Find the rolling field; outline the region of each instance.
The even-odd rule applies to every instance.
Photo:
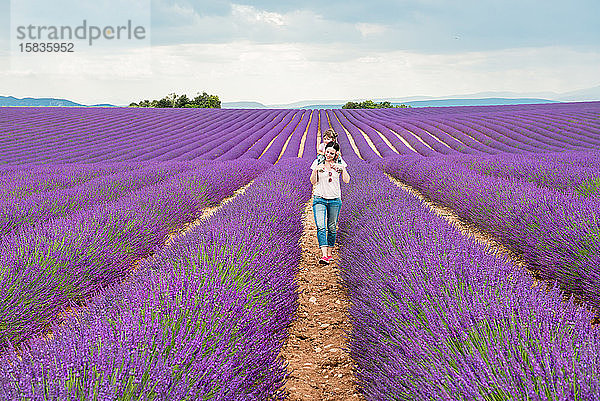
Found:
[[[300,244],[303,217],[312,193],[308,175],[322,132],[331,126],[336,132],[352,181],[342,185],[343,206],[339,219],[339,278],[350,300],[348,346],[363,399],[371,400],[600,400],[600,102],[525,105],[352,110],[76,108],[0,108],[0,398],[31,400],[266,400],[290,398],[283,388],[289,373],[279,355],[300,306],[297,276],[304,251]],[[522,263],[490,250],[432,211],[419,198],[395,184],[395,179],[435,205],[449,209],[465,224],[484,233],[516,255]],[[208,218],[203,213],[213,205],[219,208]]]
[[[315,158],[318,134],[331,126],[342,136],[340,140],[344,154],[356,154],[366,161],[401,154],[414,154],[426,156],[467,154],[478,155],[512,153],[580,151],[600,149],[599,102],[536,105],[451,107],[412,109],[346,110],[269,110],[193,109],[84,108],[0,108],[0,164],[22,164],[122,162],[183,160],[233,160],[239,158],[262,159],[273,164],[281,158],[298,157],[311,160]]]

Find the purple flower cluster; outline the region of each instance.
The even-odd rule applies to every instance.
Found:
[[[33,335],[42,331],[55,320],[66,306],[83,302],[106,285],[119,281],[129,273],[136,261],[149,255],[161,245],[169,233],[201,215],[202,209],[221,200],[263,172],[269,164],[253,160],[202,163],[196,167],[173,176],[159,183],[139,189],[113,202],[100,202],[61,217],[30,226],[3,238],[0,243],[0,263],[3,273],[0,279],[0,344],[4,349],[8,343],[14,346]]]
[[[243,125],[239,126],[234,130],[215,141],[211,141],[204,146],[193,150],[188,156],[191,157],[198,157],[204,159],[212,159],[233,160],[242,156],[259,139],[270,132],[276,132],[284,126],[285,126],[291,117],[291,113],[287,112],[278,112],[271,110],[257,113]]]
[[[298,303],[297,284],[294,280],[300,260],[299,240],[302,230],[301,214],[310,194],[306,162],[298,159],[285,159],[256,179],[246,192],[225,205],[212,216],[145,261],[129,280],[105,291],[80,312],[68,317],[63,325],[53,327],[52,339],[31,340],[18,355],[12,351],[5,354],[0,365],[0,397],[7,399],[84,399],[95,400],[114,399],[177,400],[190,399],[247,400],[282,399],[281,387],[285,377],[285,367],[278,356]]]
[[[347,110],[334,110],[334,114],[349,131],[354,138],[358,138],[358,141],[362,144],[361,148],[364,148],[364,142],[360,140],[363,138],[363,132],[368,137],[375,148],[379,157],[388,157],[398,154],[387,145],[378,131],[373,128],[368,124],[357,118],[355,118],[351,112]]]
[[[42,165],[12,166],[9,170],[6,165],[4,170],[0,170],[0,195],[3,199],[9,197],[14,200],[40,193],[53,190],[70,188],[79,185],[95,178],[142,167],[143,165],[127,163],[105,163],[101,164],[62,164]]]
[[[357,365],[357,375],[366,400],[525,400],[600,400],[600,331],[591,326],[592,313],[564,298],[560,290],[535,283],[533,277],[521,268],[489,252],[422,205],[418,199],[399,188],[374,167],[355,162],[352,167],[353,186],[344,187],[345,205],[340,214],[341,274],[350,296],[351,306],[349,313],[353,329],[350,335],[350,352]]]
[[[497,399],[600,400],[600,332],[590,324],[595,312],[574,304],[572,294],[579,295],[592,306],[600,309],[600,223],[598,209],[600,194],[600,102],[534,105],[353,110],[262,109],[258,110],[97,108],[0,108],[0,399],[154,399],[281,400],[286,368],[278,357],[299,300],[294,279],[300,259],[301,214],[311,192],[307,162],[314,160],[320,133],[331,127],[338,133],[343,157],[350,166],[353,184],[343,188],[345,202],[340,215],[341,273],[351,297],[351,348],[366,399]],[[535,281],[527,271],[485,251],[394,185],[380,170],[397,177],[490,234],[521,255],[542,278],[557,280],[553,289]],[[165,248],[165,237],[198,217],[207,205],[217,203],[254,178],[248,190]]]
[[[306,136],[303,135],[304,139],[304,146],[302,149],[302,157],[303,159],[311,161],[315,159],[317,155],[317,143],[321,139],[319,135],[319,120],[320,110],[312,110],[309,120],[309,124],[306,130]],[[290,144],[287,146],[295,146],[294,144]],[[299,150],[300,148],[300,144],[298,144]]]
[[[530,267],[537,271],[542,278],[556,280],[566,292],[582,295],[593,307],[600,308],[600,236],[600,218],[597,193],[593,196],[583,196],[577,191],[562,191],[536,185],[514,177],[500,178],[480,174],[448,158],[429,158],[397,157],[382,161],[379,165],[385,171],[415,188],[429,198],[452,209],[460,217],[478,226],[524,258]]]
[[[259,158],[268,162],[274,164],[278,161],[284,150],[284,145],[287,149],[289,142],[293,136],[299,146],[299,141],[304,131],[301,127],[303,126],[303,120],[306,122],[305,116],[310,114],[310,111],[306,110],[301,110],[293,116],[292,120],[280,131],[276,135],[261,152],[262,146],[255,146],[259,144],[258,141],[246,155],[248,157]],[[297,157],[297,153],[294,155],[290,155],[290,157]]]
[[[279,113],[279,117],[263,127],[261,126],[269,120],[264,120],[257,131],[255,127],[246,138],[238,143],[234,142],[228,146],[233,148],[217,159],[232,160],[241,157],[259,159],[269,148],[270,160],[272,163],[276,161],[282,150],[282,145],[294,129],[298,124],[300,116],[304,111],[300,113],[296,110],[285,110],[285,114]],[[279,146],[275,147],[269,146],[274,142],[278,141]]]
[[[305,144],[308,139],[305,135],[309,132],[317,132],[313,127],[317,123],[312,121],[312,116],[316,115],[316,110],[305,110],[301,116],[301,119],[290,135],[281,137],[283,141],[285,137],[284,149],[279,158],[291,158],[298,157],[303,138],[304,138]],[[304,150],[308,147],[312,147],[312,149],[316,149],[316,136],[312,135],[312,144],[304,145]],[[275,150],[279,147],[273,144],[272,146]],[[313,158],[305,157],[306,159],[311,160],[316,157],[316,154]],[[313,126],[308,125],[313,123]]]

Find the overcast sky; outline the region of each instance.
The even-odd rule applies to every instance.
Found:
[[[222,101],[257,101],[267,104],[287,103],[301,100],[354,99],[419,96],[440,96],[490,91],[539,92],[566,92],[600,85],[600,2],[596,0],[546,1],[514,0],[464,0],[382,1],[372,2],[351,0],[305,1],[257,1],[127,0],[83,1],[0,0],[0,86],[0,95],[22,97],[59,97],[87,104],[108,103],[123,105],[142,99],[160,98],[171,92],[193,94],[204,91],[218,95]],[[26,54],[19,51],[19,45],[28,41],[16,37],[18,26],[81,25],[83,20],[101,28],[131,23],[145,29],[145,38],[138,40],[98,40],[91,47],[84,41],[75,43],[75,52],[70,54]]]

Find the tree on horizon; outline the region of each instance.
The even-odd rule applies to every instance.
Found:
[[[186,94],[178,96],[173,92],[159,100],[142,100],[137,103],[133,102],[129,104],[129,107],[142,107],[165,108],[221,108],[221,102],[217,95],[210,95],[205,92],[197,92],[197,96],[190,100]]]
[[[404,104],[396,105],[391,104],[391,102],[387,101],[376,103],[371,100],[366,100],[361,102],[348,102],[341,108],[346,109],[366,109],[389,108],[410,108],[410,106]]]

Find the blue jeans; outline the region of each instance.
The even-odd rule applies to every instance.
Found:
[[[331,199],[327,199],[317,196],[313,196],[313,212],[317,229],[317,236],[320,247],[326,246],[333,247],[336,239],[336,229],[338,216],[342,203],[340,198]]]

